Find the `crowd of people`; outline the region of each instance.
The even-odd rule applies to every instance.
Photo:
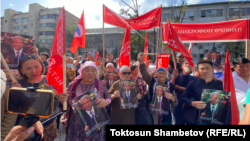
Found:
[[[198,122],[198,116],[199,110],[207,107],[205,102],[201,100],[202,90],[207,89],[223,90],[223,66],[216,57],[216,54],[211,54],[198,62],[196,68],[192,68],[181,53],[176,54],[176,70],[174,67],[174,62],[170,59],[168,69],[162,68],[153,69],[148,66],[154,65],[150,60],[150,64],[144,63],[144,53],[139,53],[137,59],[132,61],[130,66],[121,66],[119,69],[118,59],[114,59],[112,52],[107,54],[107,59],[99,57],[97,59],[88,52],[87,59],[83,59],[77,52],[75,53],[76,61],[71,57],[67,57],[66,61],[67,93],[59,94],[51,85],[47,85],[46,74],[49,65],[48,60],[50,54],[42,52],[39,56],[37,47],[33,47],[31,56],[19,56],[18,75],[13,74],[17,81],[12,82],[6,70],[1,76],[5,88],[0,89],[2,93],[1,106],[1,140],[8,141],[14,139],[25,140],[35,129],[39,134],[43,134],[43,138],[47,141],[52,141],[58,136],[57,129],[60,122],[65,126],[66,136],[66,141],[86,141],[84,140],[98,141],[105,140],[105,126],[89,139],[84,133],[89,130],[88,125],[84,130],[81,126],[71,107],[72,99],[94,88],[96,88],[101,99],[98,102],[97,108],[101,108],[106,107],[112,125],[195,125],[199,124],[208,125],[216,124],[212,122]],[[43,118],[38,122],[29,128],[19,126],[19,122],[24,116],[7,112],[7,101],[8,91],[10,87],[15,87],[26,88],[32,86],[35,82],[39,82],[40,88],[54,91],[54,112],[63,107],[63,102],[67,102],[67,111],[57,117],[51,118],[45,124],[41,124],[45,119]],[[239,57],[232,61],[234,71],[233,76],[237,100],[240,111],[240,124],[250,124],[250,62],[247,58]],[[119,92],[120,84],[131,80],[135,84],[136,96],[138,100],[138,108],[124,109],[120,108],[120,98],[123,94]],[[150,108],[156,108],[159,104],[162,105],[162,110],[168,114],[162,114],[162,111],[151,111]],[[219,96],[211,96],[210,104],[216,104]],[[231,118],[230,114],[228,114],[225,124],[230,124]],[[209,115],[204,110],[202,116]],[[155,96],[155,104],[152,103]],[[163,88],[168,90],[163,92]],[[167,52],[164,48],[162,51]]]

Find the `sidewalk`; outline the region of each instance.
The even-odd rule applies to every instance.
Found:
[[[66,135],[65,129],[63,125],[60,123],[58,131],[59,136],[58,134],[57,138],[53,141],[65,141]]]

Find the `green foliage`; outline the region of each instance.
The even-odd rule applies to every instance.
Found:
[[[222,46],[225,46],[224,50],[225,52],[229,51],[230,55],[230,59],[237,58],[235,57],[240,57],[241,55],[245,53],[245,42],[228,42],[226,43],[222,43]]]
[[[70,25],[72,26],[67,26],[66,29],[66,42],[70,43],[70,45],[73,39],[74,35],[74,34],[77,28],[77,25]]]
[[[41,52],[45,52],[45,49],[43,47],[42,48],[38,42],[36,45],[37,49],[38,47],[38,51],[39,55]],[[48,51],[46,52],[50,54]]]

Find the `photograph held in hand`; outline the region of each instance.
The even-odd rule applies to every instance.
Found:
[[[100,98],[98,94],[97,93],[96,89],[93,89],[77,97],[72,100],[72,109],[73,109],[75,114],[86,134],[86,136],[93,136],[101,130],[103,126],[110,123],[110,121],[106,108],[102,106],[102,103]],[[99,107],[103,107],[104,108],[99,108]]]

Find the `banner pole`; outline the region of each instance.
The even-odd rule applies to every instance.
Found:
[[[158,37],[157,44],[157,52],[156,53],[160,52],[159,51],[159,38],[160,32],[160,28],[158,28],[158,32],[157,39]],[[157,63],[157,56],[156,54],[155,66]]]
[[[130,46],[130,57],[129,60],[130,58],[129,63],[130,61],[129,65],[130,64],[129,68],[131,68],[131,43]],[[129,22],[129,32],[130,34],[130,20]],[[129,37],[130,37],[132,36],[129,35]],[[130,42],[131,40],[131,38],[130,38]],[[140,43],[139,42],[139,44],[140,44]]]
[[[176,70],[176,63],[174,53],[173,49],[172,48],[172,57],[174,65],[174,69]]]
[[[105,59],[105,42],[104,29],[104,18],[103,20],[103,59]],[[104,17],[104,4],[103,6],[103,19]],[[101,65],[103,65],[103,68],[105,68],[105,62]]]
[[[66,85],[66,54],[63,54],[63,93],[67,93],[66,90],[67,86]],[[67,109],[67,102],[65,102],[67,101],[63,102],[63,110],[66,111]]]
[[[16,81],[16,80],[10,70],[3,56],[2,57],[2,52],[1,54],[1,62],[2,62],[10,77],[13,83],[14,82]]]

